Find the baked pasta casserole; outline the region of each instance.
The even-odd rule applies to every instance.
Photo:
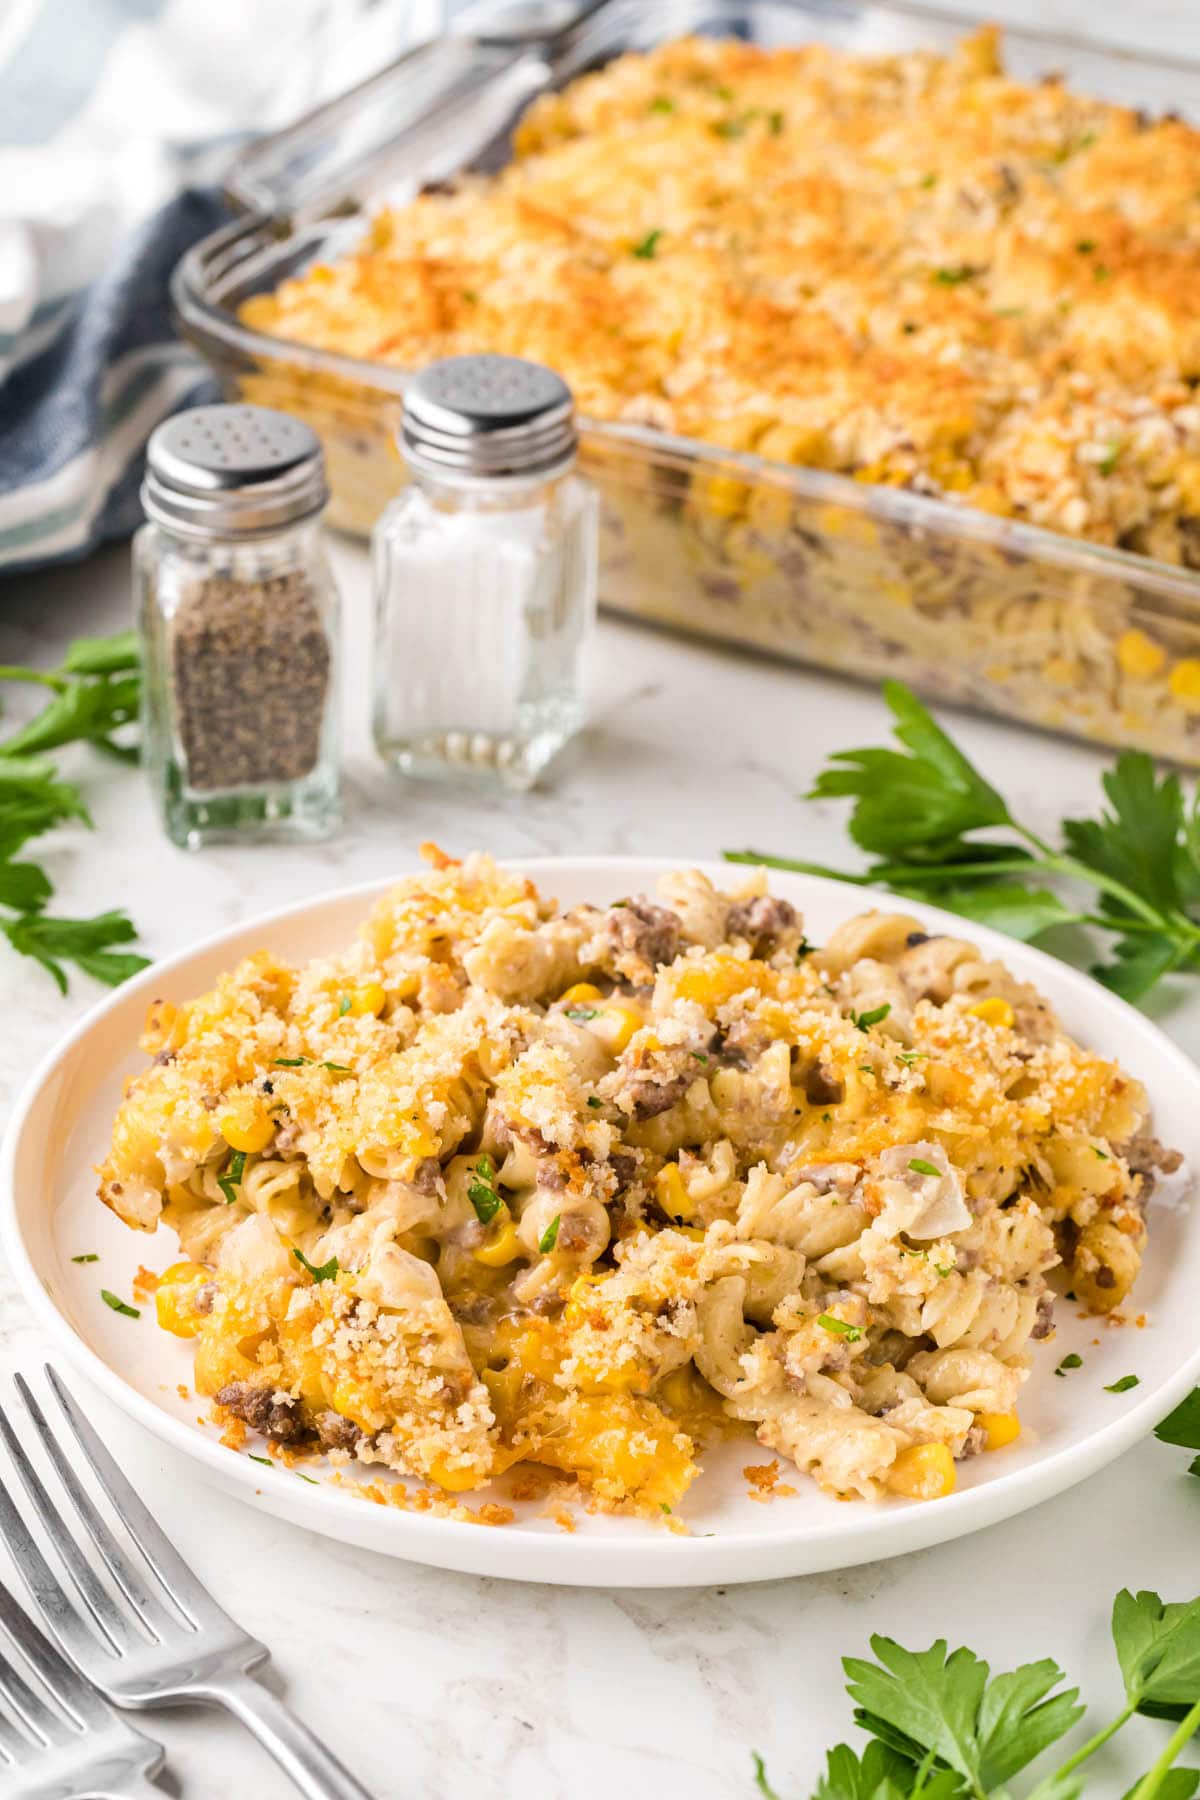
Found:
[[[957,1460],[1012,1441],[1032,1344],[1053,1332],[1052,1269],[1097,1313],[1119,1308],[1138,1272],[1154,1170],[1178,1162],[1149,1136],[1146,1094],[1135,1079],[1071,1041],[1042,995],[962,939],[928,936],[916,918],[871,910],[811,946],[795,911],[755,874],[727,893],[693,870],[664,877],[657,894],[561,911],[527,880],[478,855],[460,863],[434,852],[432,872],[403,881],[375,905],[352,946],[295,968],[262,951],[187,1004],[153,1004],[143,1044],[154,1061],[129,1083],[101,1172],[100,1197],[131,1227],[175,1231],[183,1253],[156,1288],[159,1323],[195,1343],[195,1384],[224,1420],[258,1429],[287,1455],[312,1449],[380,1464],[457,1495],[519,1464],[548,1465],[602,1508],[655,1512],[676,1506],[714,1434],[747,1429],[837,1497],[942,1496],[953,1489]]]
[[[996,32],[984,29],[952,51],[876,55],[692,37],[619,59],[535,101],[515,131],[513,161],[496,175],[465,175],[375,216],[349,253],[327,257],[242,304],[239,318],[279,351],[229,363],[226,379],[245,396],[304,414],[324,436],[338,522],[365,531],[401,481],[387,396],[287,358],[286,341],[408,371],[446,354],[489,349],[543,360],[566,375],[588,420],[655,433],[636,442],[585,431],[585,461],[606,498],[601,597],[621,610],[860,674],[895,674],[937,698],[972,702],[1045,724],[1200,762],[1200,585],[1170,575],[1200,566],[1200,132],[1174,116],[1154,118],[1071,91],[1059,77],[1026,84],[1005,74]],[[1035,526],[1168,564],[1154,580],[1136,564],[1091,562],[1018,537],[1017,526]],[[867,486],[850,504],[791,470],[850,477]],[[962,514],[924,516],[898,507],[900,495],[930,496]],[[750,468],[721,452],[762,458]]]

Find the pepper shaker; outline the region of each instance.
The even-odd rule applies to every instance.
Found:
[[[143,761],[171,840],[190,849],[211,842],[312,839],[329,835],[339,819],[336,685],[339,601],[320,538],[319,518],[328,498],[321,445],[308,425],[257,405],[228,404],[186,410],[160,425],[150,439],[142,498],[147,520],[135,539],[134,569],[143,646]]]
[[[444,359],[413,378],[405,392],[401,446],[413,480],[382,516],[373,537],[376,633],[374,727],[377,750],[393,767],[410,776],[453,777],[526,788],[583,723],[582,661],[596,606],[597,502],[593,488],[573,472],[578,440],[572,395],[559,376],[543,366],[508,356],[481,354]]]

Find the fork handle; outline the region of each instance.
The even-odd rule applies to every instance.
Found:
[[[245,1673],[212,1684],[206,1697],[225,1707],[249,1729],[308,1800],[374,1800],[369,1793],[319,1739],[281,1700]]]

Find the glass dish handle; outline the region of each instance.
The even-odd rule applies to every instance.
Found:
[[[375,74],[286,127],[255,141],[234,157],[223,183],[233,202],[249,211],[294,224],[354,207],[367,192],[377,193],[381,168],[396,182],[427,183],[460,168],[509,122],[515,110],[547,84],[547,63],[574,29],[599,7],[600,0],[504,0],[470,8],[470,35],[456,22],[455,34],[420,43]]]

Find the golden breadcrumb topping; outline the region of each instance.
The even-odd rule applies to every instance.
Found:
[[[153,1002],[143,1042],[153,1062],[129,1082],[101,1173],[100,1197],[132,1227],[175,1231],[184,1259],[145,1283],[164,1328],[195,1341],[195,1389],[212,1400],[235,1448],[255,1429],[288,1457],[314,1451],[381,1464],[451,1495],[476,1490],[515,1465],[560,1471],[596,1506],[671,1514],[716,1434],[743,1429],[836,1495],[929,1497],[950,1491],[958,1458],[1013,1441],[1031,1343],[1052,1333],[1050,1270],[1060,1263],[1083,1305],[1111,1314],[1138,1273],[1154,1171],[1179,1162],[1149,1137],[1141,1085],[1069,1039],[1041,994],[961,939],[927,936],[913,917],[868,911],[813,948],[794,909],[755,871],[730,893],[691,870],[663,877],[657,893],[565,910],[483,855],[458,863],[437,852],[433,871],[404,880],[374,906],[353,944],[295,968],[262,951],[186,1003]]]
[[[1154,118],[1070,91],[1054,76],[1030,85],[1004,74],[996,31],[982,29],[952,52],[865,56],[816,45],[772,50],[731,40],[685,39],[616,62],[534,102],[517,130],[514,161],[495,177],[467,178],[380,214],[355,255],[310,270],[242,306],[244,322],[281,337],[411,369],[439,356],[483,349],[536,358],[562,371],[591,418],[644,424],[730,448],[918,490],[1173,561],[1200,566],[1200,412],[1192,393],[1200,370],[1200,133],[1175,117]]]

